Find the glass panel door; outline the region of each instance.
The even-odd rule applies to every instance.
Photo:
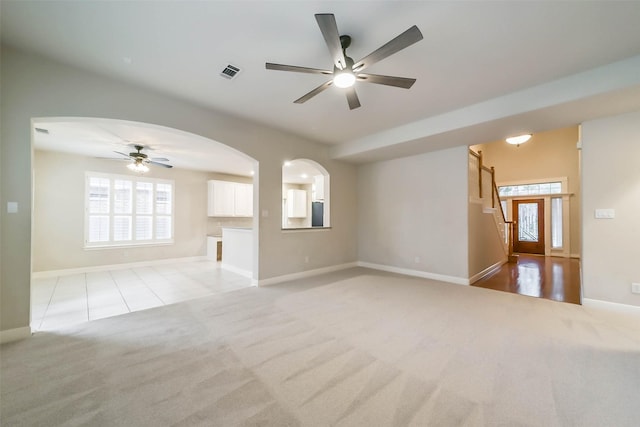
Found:
[[[513,204],[514,220],[516,221],[517,231],[514,241],[514,252],[524,253],[545,254],[544,229],[544,199],[534,199],[532,200],[514,200]]]

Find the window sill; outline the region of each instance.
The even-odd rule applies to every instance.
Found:
[[[166,246],[172,245],[175,243],[172,241],[168,241],[164,242],[157,242],[143,243],[121,244],[98,245],[84,246],[84,250],[92,251],[93,250],[118,249],[141,248],[145,247]]]
[[[331,230],[330,226],[326,227],[322,226],[324,227],[314,227],[294,228],[281,228],[281,231],[285,233],[294,232],[315,232],[323,230]]]

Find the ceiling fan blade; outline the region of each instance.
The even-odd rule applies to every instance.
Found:
[[[287,65],[271,63],[266,63],[266,69],[274,70],[287,71],[298,72],[303,73],[320,74],[331,75],[333,71],[313,68],[304,67]]]
[[[164,162],[162,161],[166,162],[170,160],[166,158],[151,158],[148,160],[159,162]]]
[[[346,88],[346,95],[348,102],[350,110],[352,110],[360,107],[361,105],[359,101],[359,99],[355,90],[355,87],[348,87],[350,88]]]
[[[148,160],[146,163],[152,164],[156,166],[159,166],[167,168],[171,168],[174,166],[168,164],[160,163],[154,161]]]
[[[334,14],[316,14],[315,17],[326,43],[332,58],[334,64],[340,69],[345,69],[346,63],[335,18]]]
[[[130,158],[130,156],[131,155],[127,154],[117,151],[113,151],[118,154],[119,154],[128,158]]]
[[[333,81],[334,80],[330,80],[326,82],[317,87],[300,98],[294,101],[294,103],[296,103],[300,104],[305,102],[320,93],[325,90],[332,85]]]
[[[410,89],[417,79],[392,76],[379,75],[373,74],[357,74],[357,80],[360,81],[367,82],[396,87]]]
[[[359,61],[353,66],[353,70],[357,72],[362,70],[383,59],[423,39],[423,36],[418,27],[414,25],[410,28],[384,45],[382,46]]]

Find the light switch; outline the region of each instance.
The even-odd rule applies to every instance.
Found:
[[[269,215],[269,211],[267,209],[263,209],[262,212],[262,216],[263,218],[267,218]]]
[[[598,219],[611,219],[615,218],[615,210],[613,209],[596,209],[595,212],[595,218]]]
[[[18,211],[18,202],[8,202],[7,205],[7,213],[17,213]]]

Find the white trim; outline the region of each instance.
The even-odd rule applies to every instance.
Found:
[[[601,300],[586,298],[582,298],[582,305],[585,307],[600,309],[612,312],[626,314],[640,315],[640,306],[631,305],[627,304],[617,303]]]
[[[30,326],[0,331],[0,344],[16,341],[28,338],[31,336],[31,330]]]
[[[221,263],[221,268],[225,270],[229,271],[247,278],[252,279],[253,275],[251,270],[246,270],[227,264],[225,264],[223,260]]]
[[[255,284],[260,287],[267,286],[287,281],[310,277],[318,275],[355,267],[356,267],[360,264],[356,262],[351,262],[353,263],[348,263],[330,266],[312,270],[278,276],[266,279],[258,280]]]
[[[452,283],[460,285],[469,285],[470,281],[469,279],[453,276],[444,275],[422,271],[402,268],[366,262],[358,261],[357,266],[390,272],[406,275],[430,279]]]
[[[503,265],[507,263],[507,259],[505,258],[499,261],[476,274],[469,278],[469,284],[472,284],[489,275],[500,269]]]
[[[32,272],[32,279],[47,278],[74,274],[78,274],[108,270],[122,269],[140,267],[159,265],[170,263],[189,262],[205,260],[209,261],[206,256],[196,256],[194,257],[189,257],[165,259],[154,260],[137,262],[106,265],[91,266],[85,267],[67,269]]]

